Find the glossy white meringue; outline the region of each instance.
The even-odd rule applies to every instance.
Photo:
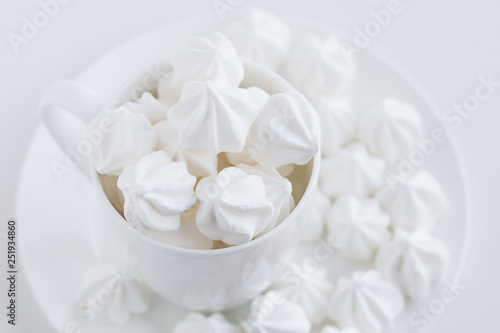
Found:
[[[198,208],[196,219],[198,227],[204,235],[213,240],[221,240],[229,245],[235,245],[247,243],[264,230],[271,221],[274,214],[273,203],[266,196],[266,190],[264,182],[260,176],[246,174],[242,169],[231,167],[223,170],[215,177],[206,177],[199,181],[196,191],[200,204]]]
[[[244,68],[232,43],[220,32],[216,32],[206,37],[193,37],[186,49],[177,54],[172,57],[171,62],[173,68],[172,77],[172,86],[181,90],[186,82],[197,81],[210,81],[229,85],[233,87],[238,87],[243,79],[244,75]]]
[[[306,164],[319,150],[320,144],[320,134],[321,130],[317,114],[314,109],[303,95],[294,91],[272,95],[264,105],[257,119],[251,129],[248,137],[247,146],[252,152],[255,160],[260,164],[265,166],[274,168],[291,163],[302,165]]]
[[[358,143],[354,143],[337,151],[333,156],[323,159],[321,167],[320,180],[320,186],[323,191],[331,197],[335,199],[344,194],[353,194],[359,197],[366,197],[371,195],[383,186],[384,180],[384,174],[386,167],[384,160],[369,155],[364,145]]]
[[[328,316],[333,320],[341,327],[351,327],[356,328],[362,332],[371,333],[379,333],[385,330],[390,323],[403,311],[405,304],[404,297],[395,285],[389,282],[384,281],[378,271],[355,271],[351,279],[340,277],[336,286],[336,290],[329,302],[327,310]]]
[[[293,209],[295,205],[292,195],[292,185],[289,180],[281,176],[277,170],[272,168],[268,168],[260,165],[251,166],[243,164],[236,165],[248,175],[256,175],[261,177],[264,183],[266,195],[267,199],[273,204],[274,213],[270,222],[260,234],[266,233],[287,218]]]
[[[102,138],[93,145],[89,155],[92,163],[96,169],[100,174],[110,174],[119,176],[124,169],[128,166],[135,165],[139,159],[155,150],[158,139],[156,134],[152,126],[145,115],[132,112],[125,105],[115,109],[105,109],[99,113],[89,126],[87,131],[90,137],[96,136]],[[102,129],[103,122],[108,124],[105,133]]]
[[[268,67],[275,71],[288,55],[290,46],[291,35],[289,27],[281,20],[277,17],[265,11],[258,9],[252,9],[244,18],[237,21],[228,26],[224,31],[225,34],[235,47],[240,57],[246,58]]]
[[[77,298],[77,313],[88,321],[93,321],[97,318],[105,318],[114,324],[123,324],[129,321],[130,317],[133,315],[146,313],[149,309],[149,293],[143,284],[137,280],[123,267],[111,265],[104,267],[97,268],[85,272],[84,281]]]
[[[380,107],[373,111],[368,113],[361,119],[359,127],[359,139],[366,144],[372,154],[385,158],[388,163],[393,163],[399,158],[405,158],[415,149],[417,140],[423,137],[424,132],[422,119],[417,109],[412,105],[401,102],[395,99],[385,99]]]
[[[206,150],[186,149],[179,146],[179,136],[176,129],[173,126],[167,119],[154,125],[154,128],[158,136],[158,144],[157,149],[160,150],[165,151],[170,158],[174,161],[186,163],[189,173],[197,177],[203,177],[217,175],[218,171],[218,159],[217,154]]]
[[[145,234],[155,239],[168,244],[184,248],[193,249],[200,249],[205,250],[212,249],[214,245],[214,241],[208,238],[201,233],[196,223],[196,207],[193,207],[181,214],[181,222],[178,230],[169,232],[162,232],[154,230],[146,230]]]
[[[303,233],[302,237],[302,241],[309,242],[315,242],[320,239],[322,235],[325,228],[326,215],[330,208],[332,204],[331,199],[319,189],[317,189],[312,209],[310,212],[306,228]]]
[[[311,99],[322,97],[332,97],[341,87],[347,83],[354,74],[355,68],[355,64],[347,58],[343,51],[341,42],[334,36],[323,38],[314,35],[310,35],[303,38],[292,52],[285,66],[283,75],[287,79],[302,93]]]
[[[207,318],[203,314],[194,312],[187,315],[185,319],[176,325],[172,333],[237,333],[237,327],[233,324],[227,321],[227,319],[222,315],[218,313],[213,314]]]
[[[171,108],[168,113],[168,119],[176,129],[179,134],[179,141],[181,146],[186,149],[206,150],[217,154],[221,152],[242,152],[249,130],[259,114],[259,109],[250,96],[249,92],[245,89],[231,87],[210,82],[190,82],[185,85],[182,94],[180,101]]]
[[[158,100],[149,92],[145,92],[137,102],[127,102],[123,105],[126,107],[132,112],[143,114],[147,117],[151,124],[155,124],[167,118],[167,113],[169,109],[166,104]]]
[[[392,222],[394,227],[400,227],[411,231],[420,228],[431,229],[437,221],[445,215],[448,205],[446,197],[438,181],[427,170],[419,170],[409,179],[402,179],[395,184],[394,188],[388,185],[381,189],[375,196],[382,206],[392,216]]]
[[[360,331],[354,328],[348,327],[341,329],[331,326],[325,326],[321,332],[322,333],[361,333]]]
[[[328,277],[325,269],[321,268],[311,273],[303,272],[300,267],[292,264],[292,267],[284,273],[283,278],[277,282],[277,286],[281,288],[288,300],[302,307],[311,323],[316,324],[321,323],[326,317],[326,307],[334,288]]]
[[[449,254],[447,249],[443,242],[433,237],[427,232],[422,230],[418,230],[413,233],[409,233],[403,229],[396,229],[394,238],[391,242],[384,245],[378,251],[376,259],[376,266],[385,279],[397,285],[403,293],[413,299],[421,299],[428,295],[443,282],[449,262]]]
[[[144,157],[134,166],[127,167],[119,177],[117,185],[124,195],[124,210],[127,221],[139,230],[150,229],[161,231],[174,231],[179,228],[181,220],[181,213],[187,210],[196,203],[196,196],[194,190],[196,178],[188,173],[185,163],[181,162],[173,162],[164,151],[158,151]]]
[[[311,324],[307,318],[303,308],[285,299],[281,291],[271,291],[262,296],[253,300],[251,307],[251,312],[247,321],[243,322],[240,326],[242,333],[309,333],[311,328]]]
[[[379,246],[390,240],[391,234],[389,230],[390,222],[390,217],[386,212],[382,211],[377,201],[370,198],[359,198],[353,195],[344,195],[335,201],[327,216],[328,238],[329,243],[339,250],[345,257],[356,260],[368,260],[372,258],[374,253]]]
[[[353,141],[356,137],[358,124],[357,115],[354,111],[349,101],[345,99],[336,99],[332,100],[325,98],[321,98],[313,101],[313,105],[318,113],[321,125],[322,135],[322,141],[321,150],[323,156],[333,156],[341,146]]]

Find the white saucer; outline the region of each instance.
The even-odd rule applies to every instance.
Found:
[[[74,316],[75,295],[81,283],[84,271],[99,264],[93,254],[86,222],[99,217],[98,203],[85,178],[76,171],[64,178],[65,182],[59,182],[51,168],[51,162],[64,160],[64,153],[56,145],[45,130],[39,127],[26,157],[18,192],[18,217],[20,221],[20,247],[26,275],[34,293],[48,319],[59,333],[72,320],[79,324],[83,332],[101,333],[154,332],[171,332],[174,325],[185,317],[186,312],[157,298],[153,299],[152,310],[144,316],[136,317],[127,325],[117,326],[104,323],[84,323]],[[172,52],[182,47],[190,36],[207,34],[220,28],[221,22],[214,19],[199,18],[168,26],[141,36],[114,50],[90,66],[78,77],[78,81],[105,98],[121,87],[122,82],[149,65],[169,57]],[[438,227],[435,233],[447,244],[452,255],[450,281],[461,275],[466,255],[470,222],[469,191],[464,176],[464,168],[459,151],[452,134],[448,133],[451,140],[439,146],[437,152],[428,158],[423,167],[427,169],[440,180],[450,201],[450,215]],[[358,75],[354,84],[361,99],[353,99],[353,105],[360,110],[368,109],[386,96],[396,97],[414,104],[422,112],[428,132],[437,127],[443,127],[438,120],[439,111],[414,82],[388,62],[368,51],[363,51],[357,58],[359,62]],[[332,275],[347,274],[354,268],[366,269],[367,265],[350,263],[335,254],[325,264],[330,270]],[[295,19],[289,19],[296,35],[311,32],[322,34],[333,32],[329,28]],[[414,328],[408,327],[408,317],[420,305],[414,303],[409,305],[392,331],[399,332],[403,329],[414,333]],[[297,261],[310,255],[316,245],[303,245],[297,254]],[[244,309],[229,313],[230,319],[236,320],[245,313]]]

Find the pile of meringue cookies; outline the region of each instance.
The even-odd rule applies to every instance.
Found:
[[[356,66],[346,58],[336,37],[305,36],[292,50],[292,33],[287,24],[271,14],[254,9],[243,18],[230,24],[222,33],[193,39],[188,48],[172,58],[173,71],[164,76],[158,87],[157,98],[146,92],[139,101],[127,103],[115,110],[106,110],[99,116],[115,119],[122,135],[105,141],[91,158],[99,173],[119,176],[118,183],[124,199],[124,216],[130,224],[154,237],[182,246],[205,249],[246,243],[270,230],[286,218],[293,209],[292,185],[287,178],[294,166],[307,163],[321,146],[322,161],[319,190],[303,241],[316,242],[325,236],[331,248],[347,259],[368,264],[371,270],[356,271],[349,277],[338,277],[336,284],[324,267],[306,272],[294,263],[262,296],[253,301],[248,319],[235,326],[218,313],[208,316],[193,312],[175,327],[174,333],[256,332],[269,333],[306,333],[311,331],[325,333],[378,333],[389,329],[409,301],[424,299],[445,280],[449,259],[448,249],[431,234],[433,226],[447,213],[447,200],[437,180],[428,171],[420,170],[410,177],[388,182],[386,175],[400,159],[408,156],[424,133],[423,123],[418,112],[413,106],[395,99],[386,99],[361,117],[353,110],[348,100],[339,98],[337,93],[349,85]],[[292,92],[270,96],[258,88],[238,88],[245,73],[239,57],[248,58],[277,72],[291,82],[303,95]],[[132,315],[147,311],[147,298],[140,283],[132,279],[119,300],[113,300],[108,315],[112,322],[125,322]],[[263,150],[252,150],[258,143],[260,130],[284,107],[298,121],[289,123],[279,139],[271,141]],[[86,285],[103,283],[106,272],[100,271],[98,280],[87,277]],[[176,230],[176,237],[161,237]],[[316,112],[320,121],[310,114]]]

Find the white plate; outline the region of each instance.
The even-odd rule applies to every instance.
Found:
[[[76,172],[65,176],[64,182],[59,182],[52,170],[51,163],[64,160],[64,153],[56,145],[43,128],[38,128],[25,161],[18,193],[18,215],[20,222],[20,244],[26,275],[37,299],[49,320],[58,331],[63,331],[64,326],[71,321],[77,322],[84,332],[100,333],[125,332],[171,332],[172,327],[187,313],[157,298],[153,299],[152,310],[144,316],[134,318],[125,326],[116,326],[103,323],[84,323],[74,316],[74,302],[84,271],[97,265],[89,238],[88,221],[99,217],[98,204],[93,193],[83,177]],[[198,18],[168,26],[141,36],[114,50],[87,68],[76,80],[106,98],[119,88],[124,81],[149,65],[167,58],[186,43],[187,38],[194,35],[205,35],[220,28],[222,22],[205,18]],[[449,199],[451,208],[449,216],[437,228],[436,233],[448,246],[452,254],[451,281],[461,274],[466,255],[470,213],[467,187],[459,151],[452,136],[449,132],[450,140],[439,146],[437,152],[427,159],[424,166],[440,180]],[[359,110],[367,110],[386,96],[396,97],[414,104],[422,113],[428,133],[436,127],[442,127],[437,116],[439,111],[418,86],[400,70],[377,55],[366,50],[356,57],[359,63],[358,74],[353,85],[356,92],[353,104]],[[346,274],[356,268],[367,269],[370,265],[354,264],[334,254],[325,264],[333,277]],[[337,33],[329,28],[296,19],[289,19],[296,36],[311,32],[320,34]],[[425,302],[419,304],[410,304],[392,332],[415,332],[415,327],[408,326],[408,318],[417,306],[429,304]],[[310,256],[315,245],[303,245],[297,254],[297,261]],[[232,320],[242,319],[245,309],[228,313]]]

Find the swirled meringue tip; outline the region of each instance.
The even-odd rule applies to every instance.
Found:
[[[188,173],[186,164],[182,162],[173,162],[164,151],[157,151],[142,158],[135,166],[127,167],[118,179],[117,185],[123,193],[125,201],[124,206],[126,220],[135,227],[141,230],[150,229],[160,231],[174,231],[179,229],[182,213],[192,207],[197,200],[194,188],[197,178]]]
[[[354,75],[356,67],[355,63],[351,57],[346,56],[341,42],[336,36],[329,36],[325,38],[314,35],[308,35],[302,39],[291,53],[288,59],[284,65],[283,76],[291,82],[295,87],[309,98],[314,99],[322,97],[326,97],[333,98],[343,87],[347,85]]]
[[[271,291],[262,296],[257,298],[252,302],[250,315],[246,321],[240,324],[241,332],[248,333],[258,332],[263,333],[309,333],[311,328],[311,324],[306,315],[303,308],[285,299],[283,294],[278,291]]]
[[[388,98],[383,101],[381,106],[372,111],[367,113],[360,121],[358,138],[366,144],[372,154],[385,158],[388,163],[392,163],[402,158],[406,158],[416,147],[418,140],[422,138],[424,134],[423,122],[420,114],[416,108],[412,105],[405,103],[393,98]]]
[[[434,290],[441,285],[444,280],[449,264],[449,252],[443,242],[433,237],[426,230],[420,230],[410,233],[403,229],[396,229],[394,237],[392,241],[382,246],[377,253],[376,262],[377,269],[381,272],[385,279],[397,285],[402,292],[410,298],[420,300],[427,296]]]
[[[216,313],[211,315],[207,317],[200,313],[194,312],[187,315],[185,319],[176,325],[172,333],[237,333],[237,326],[229,322],[222,314]]]
[[[210,151],[217,154],[223,152],[232,152],[237,153],[242,151],[250,128],[259,114],[259,109],[250,96],[248,90],[229,86],[207,81],[208,82],[190,82],[185,84],[180,101],[171,108],[168,113],[168,118],[179,134],[179,141],[181,146],[186,149],[196,149]]]
[[[233,87],[238,87],[242,81],[244,76],[244,67],[232,43],[220,32],[216,32],[206,37],[196,37],[192,38],[187,47],[187,48],[172,57],[171,64],[173,68],[172,75],[172,86],[178,89],[182,89],[183,85],[188,82],[195,81],[210,81],[229,85]]]
[[[236,21],[225,28],[223,32],[234,45],[240,57],[249,59],[265,66],[271,69],[276,70],[284,62],[290,51],[291,32],[287,24],[274,15],[261,9],[254,8],[247,13],[243,18]]]
[[[157,99],[149,92],[145,92],[137,102],[126,102],[123,106],[127,108],[132,112],[142,114],[146,116],[150,122],[153,125],[163,120],[166,120],[167,116],[168,106]]]
[[[331,326],[325,326],[321,331],[321,333],[361,333],[360,331],[354,328],[348,327],[341,329]]]
[[[353,194],[359,197],[368,197],[372,195],[384,185],[384,173],[386,169],[386,165],[385,160],[369,155],[365,146],[359,143],[353,143],[344,148],[338,150],[333,156],[323,159],[321,167],[320,180],[320,188],[328,195],[334,199],[346,194]]]
[[[402,179],[393,186],[388,184],[378,191],[375,196],[385,210],[391,215],[393,227],[400,227],[411,231],[418,229],[430,229],[434,227],[436,223],[444,217],[448,210],[448,201],[438,180],[426,170],[418,170],[410,179]]]
[[[354,327],[362,332],[373,333],[379,333],[385,330],[404,309],[405,303],[403,295],[395,285],[384,280],[378,271],[373,270],[369,271],[355,271],[351,279],[343,277],[339,278],[336,288],[327,306],[327,315],[341,327]]]
[[[199,181],[196,192],[200,204],[196,217],[196,221],[200,230],[204,235],[213,240],[221,240],[230,245],[237,245],[247,243],[264,230],[267,225],[271,222],[274,215],[273,203],[266,196],[266,189],[262,177],[257,175],[249,175],[239,168],[230,167],[223,170],[216,176],[206,177]]]
[[[257,119],[251,128],[248,136],[247,145],[253,152],[255,161],[264,166],[275,168],[292,163],[299,165],[305,165],[320,149],[321,131],[317,113],[304,96],[297,92],[291,91],[273,95],[269,98],[261,110]]]
[[[327,217],[328,237],[329,243],[334,245],[345,257],[356,260],[365,261],[373,258],[375,251],[383,244],[390,240],[391,234],[389,230],[390,222],[390,217],[386,212],[382,211],[377,201],[370,198],[359,198],[353,195],[345,195],[337,199],[328,213]]]
[[[150,301],[149,293],[146,287],[139,281],[124,267],[113,265],[90,270],[85,273],[83,284],[78,294],[77,309],[77,314],[88,322],[107,320],[115,324],[123,324],[128,322],[132,315],[138,315],[146,313],[149,309]]]
[[[88,127],[87,132],[87,136],[94,139],[97,143],[91,151],[89,156],[92,164],[100,174],[107,174],[119,176],[126,167],[133,165],[142,157],[154,151],[158,140],[157,136],[149,120],[144,114],[132,112],[129,106],[125,105],[114,109],[105,109],[101,111]]]

